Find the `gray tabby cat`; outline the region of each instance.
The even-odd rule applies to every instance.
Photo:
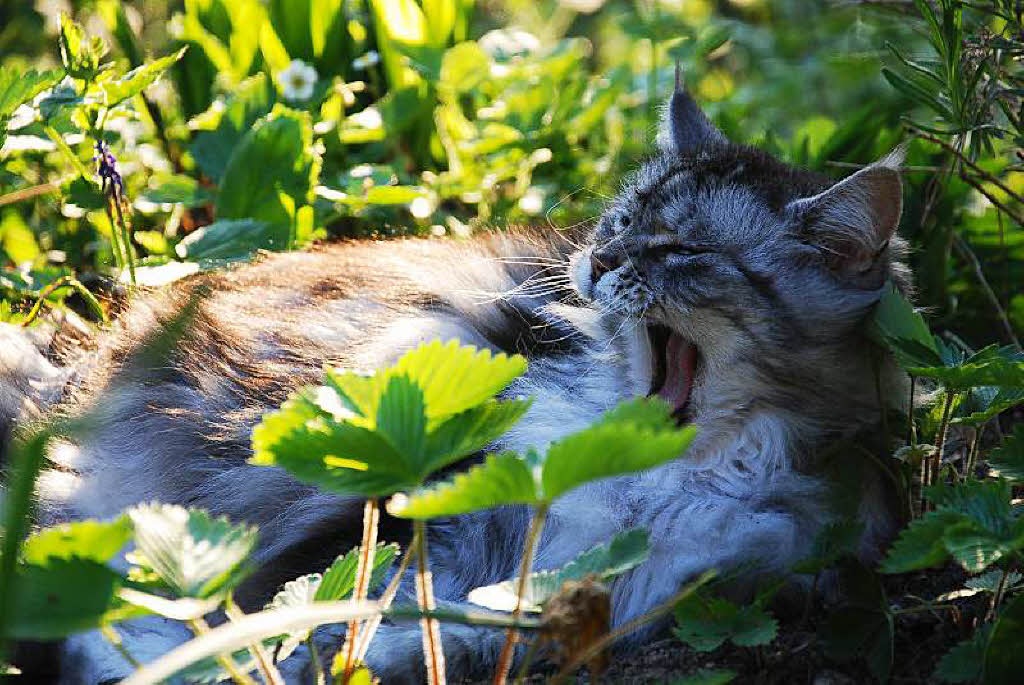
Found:
[[[265,258],[253,265],[196,278],[136,299],[114,327],[78,351],[59,351],[57,367],[6,332],[20,350],[0,358],[8,378],[0,397],[8,421],[64,394],[52,412],[95,415],[91,431],[56,449],[40,488],[44,523],[82,517],[110,517],[131,504],[152,499],[194,506],[260,525],[259,572],[244,586],[243,605],[257,609],[285,580],[320,569],[357,542],[362,505],[355,499],[317,492],[276,469],[248,465],[251,427],[298,385],[317,381],[323,363],[366,369],[386,364],[420,342],[440,338],[528,356],[530,371],[507,392],[535,397],[530,414],[495,447],[525,450],[582,428],[625,398],[656,393],[671,402],[679,418],[701,427],[686,457],[650,472],[593,483],[555,502],[539,548],[536,568],[556,567],[628,527],[645,526],[651,534],[652,558],[613,585],[614,620],[618,625],[647,611],[706,568],[742,569],[741,579],[782,572],[807,553],[818,529],[835,516],[819,458],[826,446],[877,424],[876,352],[866,336],[865,322],[887,279],[909,288],[896,229],[902,207],[898,157],[892,155],[838,183],[788,166],[760,151],[728,142],[679,88],[666,109],[658,153],[631,176],[581,247],[561,236],[512,232],[463,241],[416,240],[354,243]],[[472,589],[514,576],[528,512],[507,508],[430,523],[431,563],[439,599],[459,603]],[[418,625],[384,625],[368,655],[372,670],[388,684],[423,680]],[[442,630],[450,675],[478,674],[494,666],[504,635],[499,631],[448,625]],[[126,675],[127,665],[101,640],[86,634],[65,642],[64,680],[91,684]],[[864,556],[873,556],[891,530],[892,520],[878,479],[867,478],[860,496]],[[156,365],[138,352],[200,287],[209,292],[169,358]],[[175,624],[146,619],[124,629],[128,648],[144,661],[187,637]],[[890,361],[882,360],[881,396],[904,396]],[[410,533],[401,521],[384,519],[381,539],[405,541]],[[340,628],[326,627],[316,637],[325,652],[338,648]],[[282,665],[296,683],[307,664],[301,653]]]

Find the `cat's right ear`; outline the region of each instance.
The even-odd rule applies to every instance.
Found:
[[[726,143],[726,138],[711,122],[683,86],[680,64],[676,62],[675,85],[673,94],[663,114],[658,137],[658,145],[665,153],[690,154],[704,146]]]

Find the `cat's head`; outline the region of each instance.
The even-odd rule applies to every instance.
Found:
[[[790,166],[757,149],[731,143],[706,117],[686,92],[677,86],[663,117],[657,154],[632,174],[599,220],[589,245],[573,257],[570,272],[579,295],[608,316],[609,331],[645,331],[635,374],[648,373],[650,391],[666,398],[683,417],[700,420],[706,412],[723,413],[762,404],[787,408],[800,415],[824,404],[868,401],[862,391],[873,387],[863,324],[889,279],[906,286],[908,271],[899,261],[905,245],[895,234],[901,211],[900,154],[894,154],[839,181]]]

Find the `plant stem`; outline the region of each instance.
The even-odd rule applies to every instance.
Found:
[[[1001,576],[995,592],[992,598],[986,617],[986,621],[989,621],[993,619],[1000,603],[1005,590],[1006,583],[1009,573],[1005,568],[1001,570]]]
[[[115,265],[119,270],[124,270],[125,258],[121,249],[121,242],[118,233],[119,227],[113,217],[113,213],[111,209],[112,200],[108,198],[105,199],[105,211],[108,219],[110,230],[111,246],[114,257]]]
[[[229,675],[233,681],[239,685],[257,685],[255,681],[249,676],[241,671],[238,666],[234,661],[230,654],[217,654],[215,659]],[[209,627],[202,618],[187,620],[187,625],[197,636],[209,632]]]
[[[525,540],[520,566],[515,605],[512,614],[513,620],[518,620],[522,613],[523,596],[525,595],[537,543],[541,534],[548,509],[548,505],[543,503],[536,506]],[[516,628],[510,628],[507,633],[506,640],[503,646],[495,673],[494,680],[495,685],[505,685],[511,668],[514,646],[518,638]]]
[[[910,381],[910,389],[908,411],[907,441],[907,445],[914,446],[915,441],[914,420],[915,391],[916,377],[912,375],[909,375]]]
[[[1021,344],[1014,332],[1006,313],[993,289],[984,274],[981,263],[963,238],[959,234],[954,234],[954,244],[960,253],[969,261],[982,288],[993,307],[1008,339],[1017,349],[1021,349]],[[1000,218],[1003,213],[999,212]]]
[[[265,683],[269,685],[285,685],[285,680],[274,664],[272,659],[262,644],[257,640],[249,644],[248,648],[255,658],[258,668]],[[245,617],[245,613],[238,607],[233,598],[229,595],[225,603],[225,613],[229,620],[234,621],[240,620]]]
[[[444,657],[439,624],[436,618],[427,616],[421,619],[421,626],[425,664],[427,672],[427,682],[431,685],[441,685],[446,682]],[[435,608],[431,576],[429,572],[425,521],[415,520],[417,566],[416,591],[418,605],[421,611],[432,612]]]
[[[122,638],[112,626],[108,625],[100,626],[100,632],[127,662],[135,669],[139,668],[141,665],[124,646]]]
[[[515,685],[521,685],[525,680],[529,673],[530,667],[533,661],[541,643],[541,638],[536,637],[531,641],[515,679]]]
[[[93,294],[75,278],[69,275],[64,275],[40,291],[36,296],[37,300],[22,323],[21,327],[28,327],[37,317],[45,299],[54,292],[63,287],[72,287],[86,302],[95,315],[105,324],[110,322],[105,312]]]
[[[389,609],[398,591],[403,577],[409,566],[417,545],[416,534],[403,555],[398,568],[382,595],[379,602],[382,611]],[[371,641],[382,620],[382,614],[376,614],[366,622],[360,636],[360,640],[355,659],[360,662],[364,660]]]
[[[0,207],[10,204],[50,193],[59,191],[61,186],[61,182],[51,182],[32,186],[11,192],[0,196]]]
[[[981,440],[983,426],[979,426],[975,431],[975,436],[971,444],[971,447],[967,457],[967,462],[964,475],[965,480],[969,479],[973,473]]]
[[[368,498],[364,506],[362,539],[360,547],[358,563],[353,591],[353,599],[357,601],[365,600],[368,593],[377,542],[377,536],[379,521],[379,510],[377,498]],[[344,670],[341,676],[341,683],[347,683],[352,676],[356,665],[354,658],[359,637],[361,621],[354,620],[349,623],[343,647],[344,661]]]
[[[320,656],[312,636],[311,630],[309,636],[306,640],[307,647],[310,653],[311,664],[313,669],[314,685],[325,685],[325,676]]]
[[[131,245],[130,234],[130,229],[123,216],[121,197],[115,194],[112,198],[111,202],[115,207],[118,219],[118,225],[121,229],[125,255],[128,265],[131,284],[135,285],[136,281],[135,272],[135,263]]]
[[[937,440],[937,448],[933,460],[933,466],[931,475],[932,483],[937,482],[948,429],[953,404],[956,394],[947,388],[944,404],[942,420]]]
[[[563,682],[575,671],[618,639],[659,618],[664,614],[669,612],[677,604],[712,579],[715,575],[715,571],[707,571],[668,599],[644,614],[626,623],[602,637],[574,656],[567,664],[563,666],[550,682],[555,684]]]
[[[424,611],[416,607],[405,605],[381,612],[385,617],[401,620],[405,619],[410,620],[428,618],[447,623],[451,623],[481,627],[506,628],[515,628],[519,630],[540,630],[544,629],[544,623],[539,619],[524,617],[514,621],[508,613],[485,610],[474,610],[466,611],[455,609],[437,609],[429,611]]]

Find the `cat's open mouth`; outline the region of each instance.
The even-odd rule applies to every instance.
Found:
[[[648,325],[648,334],[651,348],[652,370],[649,396],[657,395],[667,401],[673,409],[673,416],[680,421],[686,420],[699,357],[697,348],[669,328],[658,324]]]

